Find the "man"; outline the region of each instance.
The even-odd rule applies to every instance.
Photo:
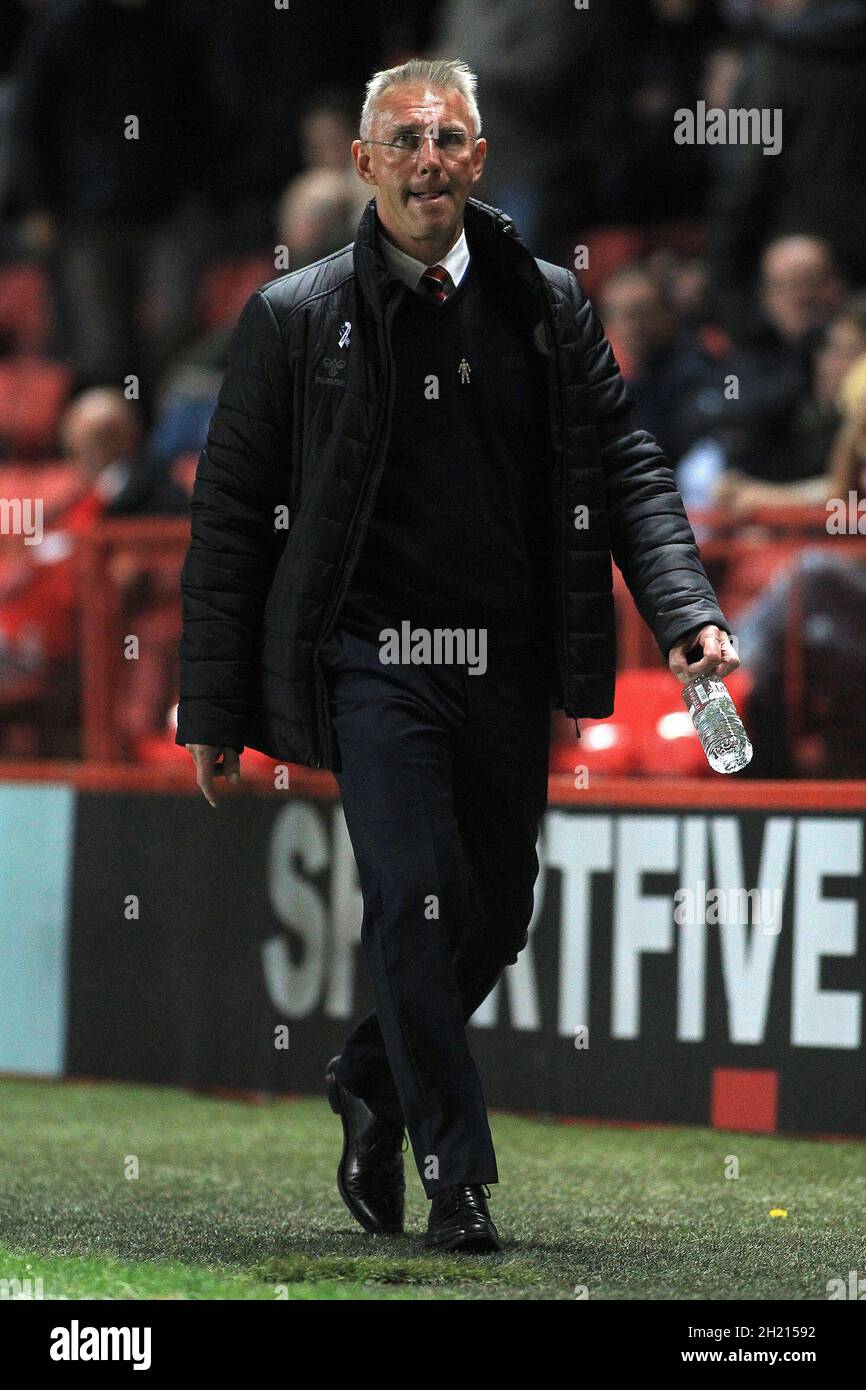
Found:
[[[605,194],[599,171],[602,151],[609,174],[611,163],[618,164],[623,127],[622,112],[631,69],[636,18],[620,3],[584,7],[575,23],[574,6],[554,0],[471,0],[446,0],[434,9],[433,53],[442,57],[459,52],[475,72],[483,90],[488,148],[480,197],[507,210],[537,254],[540,237],[556,256],[574,241],[573,228],[611,220],[605,216]]]
[[[707,215],[713,279],[728,309],[726,327],[735,330],[746,315],[762,247],[774,240],[801,233],[825,239],[832,246],[846,277],[856,286],[866,281],[866,246],[861,230],[866,216],[866,185],[862,177],[862,132],[866,118],[866,0],[763,0],[750,8],[750,36],[740,77],[730,95],[731,108],[781,113],[781,145],[776,154],[766,157],[761,143],[746,141],[715,148],[718,174]]]
[[[213,153],[214,103],[206,52],[208,29],[187,7],[165,0],[69,0],[66,4],[43,6],[22,53],[13,114],[16,184],[26,245],[48,261],[55,278],[63,349],[82,387],[139,374],[143,398],[150,402],[155,382],[185,344],[195,326],[199,272],[210,228],[204,208]]]
[[[345,1132],[338,1187],[354,1216],[371,1233],[402,1230],[404,1125],[431,1208],[426,1244],[439,1249],[501,1249],[485,1198],[498,1176],[481,1086],[465,1037],[466,1022],[526,942],[538,864],[534,845],[546,800],[550,709],[599,718],[611,714],[616,666],[611,551],[676,677],[731,672],[739,665],[667,464],[650,436],[630,428],[622,380],[592,309],[570,272],[532,258],[504,214],[468,198],[486,157],[472,73],[460,62],[413,60],[371,78],[353,151],[357,173],[373,191],[353,246],[263,288],[244,309],[194,489],[192,542],[183,572],[184,627],[178,736],[195,760],[199,787],[213,805],[215,775],[237,781],[241,747],[337,772],[364,899],[362,938],[377,1004],[327,1070],[328,1094]],[[689,666],[686,655],[697,642],[703,654]]]
[[[791,444],[791,437],[802,435],[798,415],[811,388],[814,374],[814,356],[824,333],[845,302],[845,286],[828,243],[812,236],[789,236],[770,243],[761,258],[760,315],[716,373],[716,390],[705,395],[719,407],[717,415],[707,417],[708,432],[719,439],[725,453],[726,467],[734,476],[722,478],[717,500],[723,506],[731,485],[740,486],[741,476],[767,483],[795,483],[813,473],[812,460]],[[733,378],[738,386],[733,397],[723,386]]]
[[[655,436],[669,462],[675,465],[694,441],[698,420],[694,407],[708,376],[708,361],[694,332],[680,325],[661,279],[648,268],[637,263],[621,267],[605,281],[600,304],[608,337],[616,353],[629,388],[635,422]]]
[[[797,505],[824,504],[832,498],[847,498],[848,484],[856,488],[857,478],[848,467],[839,468],[840,441],[846,433],[847,395],[856,378],[856,363],[866,360],[866,293],[853,295],[831,321],[813,352],[812,384],[800,396],[787,430],[776,432],[769,458],[776,464],[766,472],[778,481],[754,478],[733,468],[726,470],[717,485],[714,502],[739,521],[746,521],[756,510]]]
[[[39,544],[28,545],[20,551],[20,563],[10,573],[0,592],[0,690],[6,677],[20,674],[22,670],[43,670],[45,664],[72,661],[78,648],[77,621],[79,586],[75,537],[91,530],[101,518],[151,514],[180,514],[188,509],[187,497],[177,485],[141,454],[142,425],[138,409],[118,388],[100,387],[83,392],[66,409],[59,431],[65,454],[76,467],[81,484],[78,494],[59,516],[52,517]]]

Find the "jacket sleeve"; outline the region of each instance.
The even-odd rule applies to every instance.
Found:
[[[246,304],[230,341],[228,366],[198,465],[191,504],[191,540],[181,575],[183,629],[180,647],[180,697],[176,743],[197,742],[242,749],[246,740],[255,639],[272,579],[286,535],[285,527],[275,528],[278,507],[289,504],[290,417],[291,385],[286,355],[273,310],[260,290]]]
[[[584,371],[595,423],[599,435],[611,539],[611,551],[640,612],[653,633],[665,663],[671,648],[682,638],[711,622],[730,633],[731,629],[719,607],[717,597],[700,560],[697,544],[671,469],[653,435],[633,427],[628,391],[598,316],[573,274],[569,273]]]

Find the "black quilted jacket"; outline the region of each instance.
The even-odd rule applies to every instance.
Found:
[[[197,470],[192,503],[191,541],[182,572],[183,625],[177,742],[256,748],[283,761],[340,769],[318,651],[336,620],[362,546],[387,451],[394,400],[390,336],[394,312],[406,288],[388,275],[378,244],[378,220],[371,200],[352,245],[308,267],[270,282],[248,300],[233,336],[229,364]],[[625,386],[597,316],[570,271],[531,257],[507,215],[470,198],[464,218],[469,248],[503,284],[535,348],[547,358],[552,449],[549,440],[540,465],[550,467],[557,552],[552,565],[559,683],[550,703],[573,717],[605,717],[613,712],[616,654],[611,555],[620,568],[666,662],[670,646],[707,622],[729,629],[703,566],[670,468],[650,434],[631,427]]]

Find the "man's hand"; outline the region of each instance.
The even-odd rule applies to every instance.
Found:
[[[195,765],[197,783],[203,795],[212,807],[217,805],[213,780],[217,776],[225,776],[228,782],[235,784],[240,781],[240,756],[235,749],[209,745],[190,743],[184,745],[193,759]]]
[[[713,494],[713,504],[727,513],[730,518],[740,521],[746,520],[756,511],[765,506],[784,505],[792,500],[785,488],[753,478],[734,469],[728,469],[717,482]]]
[[[721,679],[738,669],[741,662],[733,647],[730,634],[709,623],[671,648],[669,655],[669,668],[682,685],[703,674],[711,673]],[[702,647],[702,657],[689,665],[687,655],[694,646]]]
[[[749,480],[743,472],[733,467],[725,469],[715,481],[711,490],[711,504],[725,510],[729,510],[735,505],[737,497]]]

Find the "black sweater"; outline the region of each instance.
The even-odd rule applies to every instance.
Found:
[[[548,447],[542,360],[513,324],[502,298],[478,271],[473,260],[454,294],[440,304],[408,289],[396,313],[393,331],[396,384],[394,415],[387,457],[367,536],[338,621],[350,631],[377,643],[382,628],[398,628],[407,619],[413,627],[485,627],[490,645],[545,641],[549,625],[546,611],[549,498],[544,450]]]

